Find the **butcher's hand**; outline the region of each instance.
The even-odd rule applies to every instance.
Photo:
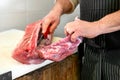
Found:
[[[65,25],[64,30],[65,34],[68,35],[70,34],[71,36],[71,41],[75,42],[78,37],[94,38],[95,37],[101,34],[102,31],[100,31],[99,24],[99,22],[98,21],[94,22],[89,22],[81,20],[77,18],[72,22],[70,22]]]
[[[45,33],[48,28],[49,26],[50,28],[50,33],[53,33],[60,21],[60,15],[61,17],[60,13],[57,13],[56,11],[52,11],[47,14],[49,15],[47,15],[43,18],[42,29],[42,33]]]
[[[49,38],[48,44],[50,40],[51,41],[52,41],[53,35],[54,32],[60,22],[60,18],[62,14],[62,9],[56,6],[42,19],[42,33],[45,33],[47,30],[49,26],[49,35],[48,40]]]
[[[60,18],[62,14],[68,13],[72,11],[73,7],[72,3],[70,2],[72,1],[66,0],[56,0],[55,4],[51,10],[48,14],[49,15],[47,15],[43,18],[43,22],[42,29],[43,29],[42,31],[43,33],[48,29],[46,28],[50,27],[50,32],[53,33],[60,21]]]

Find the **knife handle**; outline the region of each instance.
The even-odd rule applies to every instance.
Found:
[[[48,34],[50,34],[50,28],[49,26],[44,34],[43,34],[45,39],[46,39]]]

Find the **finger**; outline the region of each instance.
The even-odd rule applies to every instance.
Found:
[[[48,34],[47,37],[46,43],[47,45],[52,43],[53,35],[54,34]]]
[[[50,20],[46,19],[48,20],[44,20],[42,24],[42,33],[45,33],[47,29],[50,24]]]
[[[75,21],[80,19],[79,18],[77,15],[75,18]]]
[[[64,32],[67,37],[69,34],[66,29],[67,28],[64,28]]]
[[[54,33],[54,32],[56,28],[59,23],[55,22],[50,26],[50,33]]]
[[[71,23],[69,23],[65,26],[64,30],[65,28],[65,33],[70,34],[74,33],[74,29]]]
[[[79,33],[76,32],[71,35],[71,40],[72,42],[76,42],[77,38],[79,37]]]

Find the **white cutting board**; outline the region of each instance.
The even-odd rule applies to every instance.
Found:
[[[34,65],[35,64],[29,65],[23,64],[18,62],[11,57],[12,55],[12,53],[18,42],[20,41],[24,34],[24,31],[13,29],[10,30],[2,32],[0,32],[0,74],[4,74],[5,72],[12,71],[12,79],[14,79],[23,75],[37,69],[42,67],[53,62],[54,61],[47,60],[44,62],[40,64]],[[53,41],[57,41],[61,39],[62,38],[56,37],[54,37]]]

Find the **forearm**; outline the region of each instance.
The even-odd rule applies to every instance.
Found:
[[[107,15],[98,21],[99,29],[101,30],[101,34],[109,33],[114,32],[120,30],[120,10],[118,11],[117,11],[108,15]]]
[[[55,4],[52,10],[59,12],[61,15],[65,13],[68,13],[72,11],[73,6],[70,0],[56,0],[55,3]]]

